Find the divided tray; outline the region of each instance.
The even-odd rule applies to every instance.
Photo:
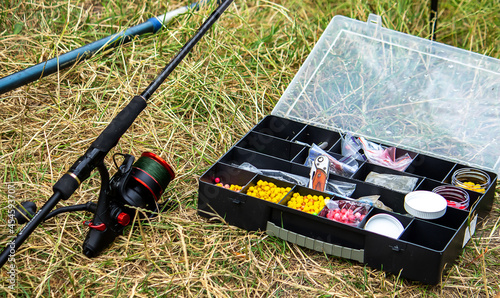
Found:
[[[474,233],[477,222],[491,210],[497,181],[497,174],[485,170],[491,182],[484,193],[466,190],[470,198],[469,207],[465,210],[448,207],[445,214],[437,219],[429,220],[417,218],[408,214],[404,207],[405,193],[364,181],[366,177],[372,171],[379,173],[410,176],[418,179],[414,189],[432,191],[436,186],[451,185],[453,172],[469,166],[397,148],[398,156],[407,153],[414,159],[405,171],[398,171],[362,160],[357,160],[359,168],[350,178],[330,172],[329,180],[343,181],[355,184],[355,190],[348,198],[356,199],[364,196],[379,195],[379,200],[393,211],[372,207],[357,227],[288,207],[287,203],[295,191],[303,195],[314,195],[328,197],[334,200],[346,200],[345,196],[321,192],[241,168],[241,164],[246,162],[259,169],[276,170],[309,178],[310,167],[304,165],[311,145],[327,142],[326,152],[337,159],[342,158],[341,151],[343,133],[306,124],[275,116],[267,116],[240,140],[210,168],[199,179],[198,213],[206,217],[220,216],[229,224],[251,231],[262,230],[271,235],[313,250],[364,263],[368,266],[428,284],[438,284],[441,280],[444,268],[453,263]],[[365,230],[364,223],[378,213],[386,213],[396,218],[405,228],[397,239]],[[259,180],[271,182],[278,186],[291,189],[276,203],[264,200],[246,194],[249,188],[255,186]],[[219,179],[224,184],[234,184],[242,187],[241,191],[234,191],[216,184]]]

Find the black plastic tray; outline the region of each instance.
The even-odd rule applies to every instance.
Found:
[[[477,224],[492,208],[497,175],[491,172],[485,171],[490,177],[491,182],[484,194],[466,190],[470,196],[470,204],[467,211],[448,207],[444,216],[434,220],[426,220],[415,218],[407,214],[404,208],[404,193],[366,182],[365,177],[371,171],[417,177],[418,182],[414,190],[431,190],[437,186],[450,184],[453,171],[467,166],[413,152],[397,149],[402,154],[407,153],[413,157],[413,162],[403,173],[359,160],[359,168],[353,176],[348,178],[330,173],[330,178],[357,184],[352,198],[377,194],[385,205],[392,208],[393,213],[373,207],[363,221],[382,211],[396,217],[405,227],[398,240],[364,230],[362,225],[355,227],[286,207],[289,194],[277,204],[246,195],[246,189],[261,179],[272,182],[280,186],[292,188],[292,192],[300,189],[300,193],[331,195],[278,180],[238,168],[245,161],[260,169],[273,169],[308,177],[310,169],[304,165],[310,145],[326,141],[329,145],[326,151],[335,157],[341,157],[341,133],[273,116],[267,116],[249,132],[211,167],[199,180],[198,213],[206,217],[220,216],[228,223],[247,230],[262,230],[271,235],[317,251],[365,263],[371,267],[398,274],[406,278],[429,284],[438,284],[441,280],[444,268],[458,257]],[[216,186],[214,180],[218,176],[224,183],[242,185],[243,189],[239,192]]]

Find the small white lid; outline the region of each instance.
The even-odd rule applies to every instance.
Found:
[[[366,222],[365,226],[365,230],[369,231],[389,237],[396,239],[400,236],[404,229],[404,228],[400,221],[394,217],[388,214],[381,213],[373,216]]]
[[[404,207],[407,212],[412,215],[419,218],[426,219],[435,219],[440,217],[444,215],[446,211],[447,205],[446,199],[442,196],[436,193],[429,191],[419,190],[408,193],[405,197]]]

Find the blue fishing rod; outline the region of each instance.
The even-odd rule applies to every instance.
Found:
[[[154,17],[141,24],[131,27],[126,30],[106,37],[51,59],[35,65],[0,79],[0,94],[10,91],[19,87],[35,81],[41,78],[57,72],[62,69],[69,67],[83,60],[88,59],[98,53],[121,45],[130,42],[134,37],[143,35],[149,33],[156,33],[164,26],[174,18],[191,10],[198,10],[200,6],[205,4],[209,1],[205,0],[194,3],[190,5],[178,8],[160,16]]]
[[[83,223],[90,228],[83,243],[82,250],[83,254],[90,258],[98,255],[112,243],[117,236],[121,235],[125,227],[129,226],[136,213],[137,209],[147,211],[151,214],[159,213],[160,208],[156,202],[175,175],[171,167],[165,161],[155,154],[146,152],[134,163],[134,157],[127,154],[114,154],[123,156],[123,161],[116,174],[111,179],[104,162],[104,158],[120,139],[147,105],[147,102],[155,91],[220,17],[233,0],[223,0],[220,4],[172,59],[151,84],[139,95],[134,96],[124,109],[118,113],[85,152],[53,186],[53,194],[49,199],[29,220],[13,240],[7,243],[6,247],[0,255],[0,268],[8,261],[12,261],[17,250],[40,223],[62,212],[84,210],[94,213],[93,219]],[[68,199],[91,174],[96,168],[101,178],[101,187],[97,203],[93,203],[82,205],[76,205],[71,208],[65,207],[51,211],[59,201]],[[26,213],[21,210],[20,215],[17,219],[23,218]]]

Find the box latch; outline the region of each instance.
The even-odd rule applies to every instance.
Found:
[[[368,18],[367,23],[370,25],[375,25],[373,26],[381,27],[382,21],[380,16],[375,14],[370,14]]]

